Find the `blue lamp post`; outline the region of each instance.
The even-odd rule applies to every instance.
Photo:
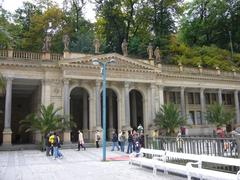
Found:
[[[102,67],[102,72],[101,70],[102,76],[102,83],[103,83],[102,87],[103,95],[102,93],[103,100],[102,104],[103,108],[102,118],[103,120],[103,138],[102,142],[103,152],[103,159],[101,160],[106,161],[106,68],[107,64],[114,63],[115,63],[115,60],[112,59],[112,60],[104,62],[101,62],[96,59],[92,59],[94,60],[92,61],[94,65],[101,65]]]

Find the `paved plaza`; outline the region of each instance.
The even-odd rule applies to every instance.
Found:
[[[153,176],[151,169],[144,168],[140,168],[136,166],[131,167],[128,163],[126,153],[116,151],[112,152],[107,149],[107,158],[112,160],[105,162],[101,162],[102,153],[101,149],[89,148],[85,151],[77,151],[73,149],[63,149],[62,152],[64,154],[64,158],[55,160],[51,157],[45,156],[45,152],[43,152],[36,150],[14,151],[0,151],[0,180],[79,180],[77,179],[86,180],[128,180],[153,180],[157,179],[166,180],[181,180],[186,178],[176,176],[168,175],[164,175],[163,173],[159,172],[157,176]]]

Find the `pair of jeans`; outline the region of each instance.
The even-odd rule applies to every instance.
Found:
[[[124,152],[125,144],[124,140],[123,142],[120,142],[121,152]]]
[[[58,147],[56,146],[53,147],[53,152],[54,158],[62,157],[63,156],[61,152],[60,152]]]
[[[132,142],[128,142],[127,154],[128,153],[132,153],[133,149],[133,143]]]
[[[118,141],[114,142],[112,142],[112,147],[111,151],[115,151],[114,150],[116,146],[119,151],[120,149],[118,145]]]

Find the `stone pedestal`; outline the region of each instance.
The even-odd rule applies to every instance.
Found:
[[[6,127],[3,132],[3,145],[11,145],[12,143],[12,130],[9,128],[6,129]]]
[[[42,59],[45,60],[50,60],[50,53],[47,52],[43,52]]]
[[[71,143],[71,135],[70,131],[65,131],[63,134],[63,139],[64,143]]]
[[[40,131],[36,131],[35,134],[35,144],[37,144],[41,142],[41,135]]]
[[[63,58],[66,59],[70,58],[70,52],[68,50],[64,50]]]

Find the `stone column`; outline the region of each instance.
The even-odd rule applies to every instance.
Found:
[[[184,93],[185,88],[183,87],[182,86],[180,91],[181,101],[181,113],[182,117],[185,117],[186,116],[185,103],[185,91]]]
[[[101,94],[100,81],[96,81],[96,129],[101,129]]]
[[[156,112],[155,105],[155,96],[156,86],[153,82],[151,85],[151,120],[153,124],[153,120],[155,117],[155,112],[156,114],[155,110]]]
[[[218,89],[218,102],[221,106],[222,104],[222,90],[220,89]]]
[[[125,127],[126,129],[130,129],[130,106],[129,91],[129,83],[127,82],[125,82],[124,87],[125,104]]]
[[[6,91],[5,104],[5,115],[4,122],[3,139],[3,145],[11,145],[12,143],[12,136],[11,123],[11,119],[12,97],[12,82],[13,78],[11,77],[7,77]]]
[[[109,109],[108,107],[109,111],[109,123],[108,121],[109,125],[108,123],[109,127],[108,132],[108,137],[111,137],[112,132],[114,128],[113,123],[114,120],[113,115],[114,115],[113,110],[114,112],[113,105],[113,92],[111,91],[109,91],[108,96],[108,105]]]
[[[132,115],[133,127],[137,127],[137,110],[136,97],[136,93],[134,93],[136,92],[132,93],[131,106],[132,108],[131,109]]]
[[[84,91],[83,96],[83,129],[84,137],[85,139],[89,139],[88,128],[88,118],[89,120],[88,115],[88,93]]]
[[[160,85],[159,88],[159,106],[160,108],[163,104],[164,106],[164,87]]]
[[[236,122],[237,124],[240,123],[239,107],[239,103],[238,90],[235,90],[234,93],[235,104],[236,116]]]
[[[70,80],[66,79],[64,81],[64,116],[68,119],[66,120],[70,120],[70,101],[69,86],[69,81]],[[70,130],[65,130],[64,135],[64,143],[70,143],[71,139],[70,132]]]
[[[201,88],[200,91],[200,95],[201,109],[201,116],[202,124],[206,123],[205,122],[205,116],[204,118],[206,109],[205,99],[204,92],[204,88]]]

